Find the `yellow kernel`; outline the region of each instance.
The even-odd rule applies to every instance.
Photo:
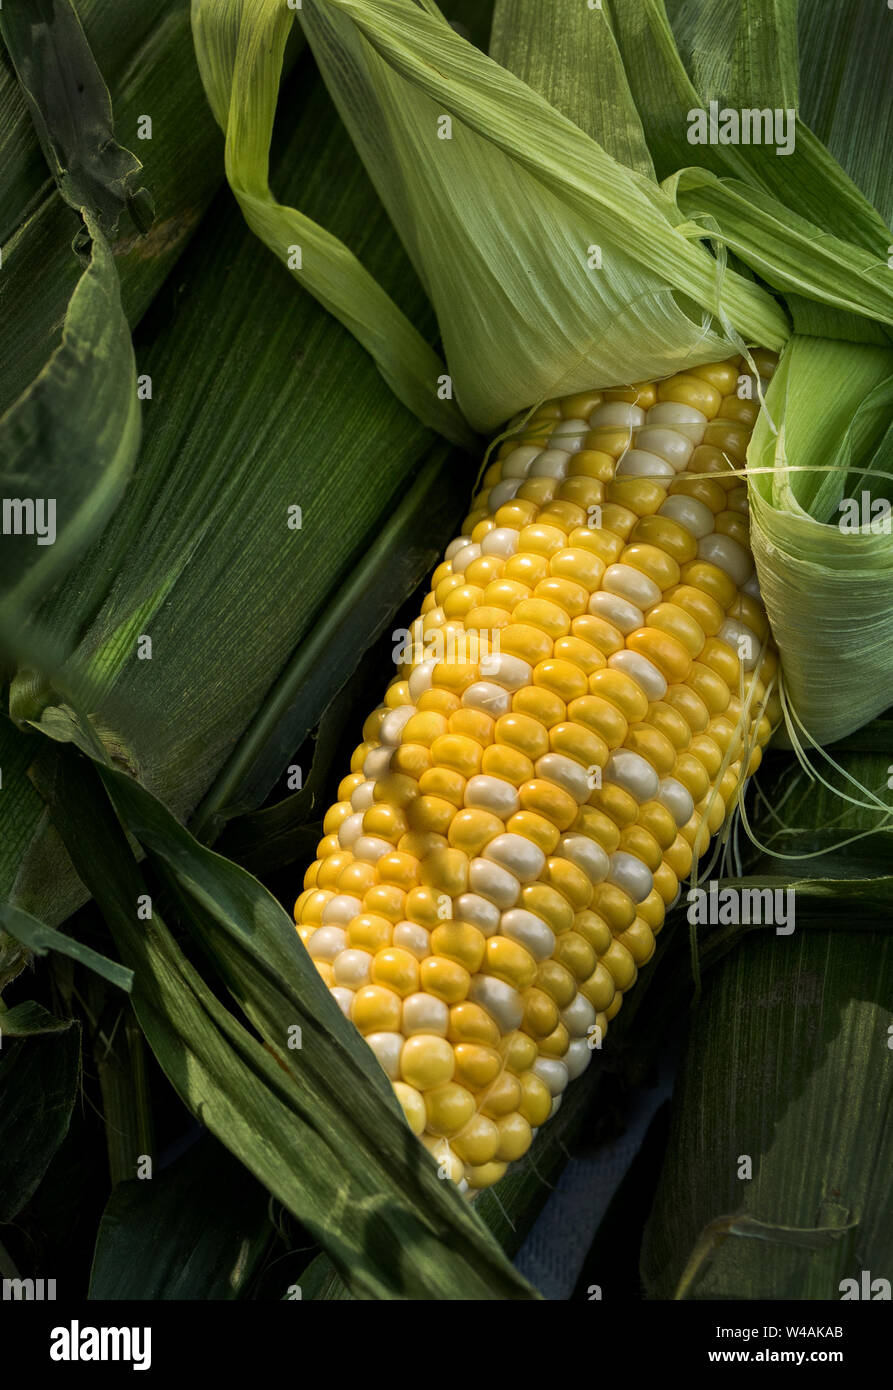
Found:
[[[463,1162],[476,1168],[479,1175],[485,1174],[489,1181],[485,1181],[479,1176],[482,1185],[489,1185],[492,1180],[489,1171],[504,1166],[491,1162],[496,1158],[500,1143],[499,1131],[494,1121],[483,1115],[476,1114],[452,1140],[452,1146],[455,1152]]]
[[[371,978],[374,983],[384,985],[395,991],[402,997],[417,991],[419,987],[419,962],[411,953],[400,948],[390,947],[375,952],[371,968]]]
[[[728,684],[713,670],[700,662],[694,662],[686,682],[704,704],[711,716],[722,714],[728,707],[731,696]]]
[[[545,1083],[534,1073],[528,1070],[520,1078],[522,1096],[518,1111],[534,1129],[542,1126],[551,1115],[552,1103],[551,1093]]]
[[[680,373],[659,383],[657,391],[659,400],[683,404],[700,411],[710,420],[717,414],[723,399],[719,391],[709,383],[693,375]]]
[[[562,398],[559,403],[562,417],[566,419],[577,419],[588,420],[592,413],[602,403],[603,395],[601,391],[591,391],[570,395]]]
[[[624,932],[618,939],[632,957],[637,968],[647,963],[653,955],[656,945],[655,937],[651,928],[638,917],[634,924]]]
[[[425,1097],[428,1130],[433,1134],[446,1137],[457,1134],[470,1122],[474,1115],[476,1107],[473,1095],[464,1087],[452,1082],[448,1082],[426,1092]],[[409,1043],[417,1040],[410,1038]]]
[[[698,549],[695,537],[685,528],[669,517],[655,515],[642,517],[633,530],[630,538],[633,543],[644,543],[658,548],[671,557],[678,566],[697,558]]]
[[[564,719],[566,715],[566,704],[556,693],[541,686],[529,685],[515,692],[512,698],[513,712],[529,715],[547,729]]]
[[[674,900],[679,888],[679,881],[668,864],[663,861],[654,872],[653,879],[654,890],[657,894],[665,908]]]
[[[550,959],[540,963],[535,982],[537,987],[549,995],[560,1009],[564,1009],[572,1003],[577,991],[577,986],[574,976],[567,967],[557,960]]]
[[[420,800],[425,797],[449,804],[453,810],[463,805],[466,779],[452,769],[437,767],[427,770],[419,780],[418,790],[421,794]],[[445,833],[445,829],[440,829],[437,825],[429,827],[440,833]],[[412,819],[412,812],[409,812],[409,824],[416,828]],[[445,809],[441,814],[445,814]]]
[[[441,1086],[451,1081],[455,1070],[455,1061],[453,1047],[446,1039],[435,1034],[415,1034],[404,1042],[400,1058],[400,1069],[403,1080],[420,1091],[426,1091],[433,1087]]]
[[[458,697],[446,689],[432,688],[422,694],[417,703],[417,709],[421,712],[433,711],[448,716],[461,706]]]
[[[521,900],[523,907],[543,919],[557,935],[566,930],[573,924],[573,910],[561,893],[543,883],[534,883],[523,886]]]
[[[456,1079],[471,1090],[479,1090],[491,1084],[501,1073],[503,1066],[503,1058],[495,1048],[475,1043],[460,1043],[455,1048]]]
[[[632,512],[639,518],[654,514],[667,498],[667,489],[658,482],[644,477],[621,477],[613,479],[606,489],[606,496],[608,501]]]
[[[408,829],[407,816],[397,807],[381,803],[371,806],[364,814],[363,823],[363,833],[396,843]]]
[[[501,1040],[500,1030],[488,1013],[481,1006],[468,1001],[456,1003],[450,1010],[450,1019],[448,1037],[451,1042],[457,1045],[461,1043],[475,1043],[495,1048]]]
[[[512,1162],[522,1157],[528,1150],[532,1141],[531,1127],[527,1121],[520,1113],[517,1112],[500,1118],[496,1123],[499,1135],[499,1145],[496,1158],[501,1162]]]
[[[706,426],[701,445],[718,449],[723,455],[730,459],[735,469],[743,468],[746,460],[746,453],[751,433],[750,428],[742,423],[726,419],[721,420],[717,419]]]
[[[678,833],[672,845],[664,851],[664,860],[679,880],[686,877],[690,872],[693,855],[691,845]]]
[[[573,930],[561,935],[556,941],[553,958],[568,969],[577,981],[583,981],[591,974],[597,962],[595,950],[584,937]]]
[[[549,737],[542,723],[528,714],[513,711],[500,717],[495,724],[495,737],[497,744],[504,745],[517,750],[533,761],[545,754],[549,748]]]
[[[575,665],[568,661],[552,658],[539,663],[534,667],[533,676],[534,685],[542,688],[556,695],[565,702],[584,696],[588,691],[588,683],[586,675]]]
[[[574,921],[574,929],[579,934],[591,945],[599,958],[607,950],[613,938],[611,930],[602,917],[590,910],[576,914]]]
[[[655,582],[662,592],[678,583],[680,576],[680,567],[672,556],[655,545],[638,542],[633,542],[626,547],[621,556],[621,563],[630,565],[645,574]]]
[[[567,1052],[570,1040],[568,1031],[564,1024],[559,1022],[555,1029],[546,1037],[540,1040],[538,1047],[539,1055],[560,1060]]]
[[[392,756],[390,766],[392,771],[411,777],[417,782],[422,773],[432,765],[432,757],[428,748],[421,744],[404,743],[396,748]]]
[[[418,797],[409,807],[407,818],[409,828],[420,834],[433,833],[445,836],[457,809],[451,802],[435,796],[422,796]]]
[[[572,663],[587,676],[594,671],[603,668],[606,663],[605,656],[599,647],[577,635],[572,635],[557,640],[554,645],[554,658]]]
[[[645,758],[655,769],[661,777],[668,776],[672,772],[677,756],[677,752],[672,743],[658,729],[646,723],[631,726],[625,746]]]
[[[365,780],[361,772],[348,774],[339,784],[337,795],[339,802],[349,802],[353,793]]]
[[[542,881],[552,886],[564,895],[576,912],[589,906],[592,898],[592,885],[588,876],[574,864],[567,860],[555,857],[547,860],[546,865],[541,875]]]
[[[483,1165],[467,1165],[464,1170],[465,1178],[472,1190],[480,1190],[494,1185],[501,1180],[507,1170],[507,1163],[494,1161]]]
[[[548,562],[544,556],[520,549],[507,560],[503,572],[503,578],[516,584],[525,586],[529,593],[537,583],[548,575]]]
[[[649,801],[640,805],[637,823],[640,827],[653,837],[662,850],[672,845],[676,832],[676,823],[671,813],[659,801]]]
[[[375,952],[391,944],[394,925],[387,918],[369,913],[356,915],[350,922],[346,931],[350,947]]]
[[[624,991],[630,988],[635,981],[637,974],[637,967],[633,957],[629,951],[616,937],[599,963],[605,967],[611,974],[618,989]]]
[[[529,952],[521,945],[502,936],[493,936],[486,940],[486,969],[488,973],[520,990],[530,985],[536,977],[536,962]]]
[[[566,547],[567,541],[566,534],[557,527],[538,524],[525,526],[520,532],[518,544],[519,553],[529,552],[549,558],[558,551]]]
[[[341,825],[353,812],[349,801],[334,803],[328,810],[323,821],[323,829],[326,836],[336,834]]]
[[[726,642],[716,638],[708,638],[700,657],[701,663],[713,670],[731,688],[737,687],[739,681],[740,667],[740,660],[736,650],[729,646]]]
[[[631,678],[620,671],[609,667],[594,673],[589,678],[589,689],[592,694],[607,700],[617,708],[628,721],[639,721],[644,718],[648,707],[648,699],[641,687]]]
[[[522,1094],[520,1081],[510,1072],[503,1072],[481,1098],[481,1108],[484,1113],[497,1118],[518,1109]]]
[[[526,1034],[519,1031],[514,1031],[506,1035],[500,1045],[500,1062],[509,1071],[519,1076],[530,1069],[534,1064],[538,1055],[537,1044]]]
[[[377,866],[380,878],[383,883],[391,884],[405,890],[409,890],[417,883],[418,873],[418,860],[414,857],[398,851],[384,856],[378,861]]]
[[[672,775],[685,786],[692,796],[695,803],[699,802],[706,794],[709,788],[710,782],[707,772],[701,762],[691,754],[683,753],[678,756]]]
[[[431,937],[431,948],[433,953],[456,962],[473,974],[479,970],[484,957],[485,939],[482,933],[470,924],[451,920],[442,924],[433,931]]]
[[[443,895],[429,886],[420,886],[407,893],[405,904],[406,919],[432,930],[444,920],[446,911],[451,912],[451,906]]]
[[[502,778],[517,786],[532,777],[534,772],[534,765],[530,758],[521,751],[505,745],[496,744],[485,749],[482,758],[481,769],[484,774]]]
[[[519,786],[519,796],[523,808],[542,816],[562,831],[567,830],[573,822],[577,811],[577,803],[569,793],[550,780],[533,778]]]
[[[428,711],[415,714],[407,721],[402,733],[402,739],[407,742],[423,744],[428,747],[441,735],[447,731],[447,720],[442,714],[432,711]]]
[[[523,990],[522,1000],[525,1009],[521,1027],[532,1037],[538,1040],[546,1037],[553,1032],[559,1021],[559,1010],[554,1000],[542,990],[536,987]]]
[[[448,836],[450,843],[455,849],[460,850],[470,857],[476,857],[487,843],[504,829],[503,823],[497,816],[479,809],[465,809],[454,814]]]
[[[399,1030],[402,1012],[400,999],[391,989],[376,985],[361,987],[354,995],[351,1007],[351,1018],[356,1027],[364,1034],[374,1032],[395,1032]]]
[[[589,799],[589,804],[606,816],[620,829],[636,821],[638,813],[638,803],[630,793],[615,783],[605,783],[602,787],[594,790]]]
[[[589,550],[577,546],[561,549],[551,557],[549,564],[551,574],[556,577],[573,581],[591,592],[596,591],[600,585],[605,569],[605,564]]]
[[[553,640],[557,637],[567,635],[570,630],[570,618],[567,612],[555,603],[543,598],[532,597],[522,600],[515,608],[512,615],[514,623],[532,626],[543,631]]]
[[[466,998],[470,982],[470,974],[464,967],[455,962],[442,957],[430,956],[422,962],[420,968],[420,981],[423,989],[441,999],[448,1004],[458,1004]]]
[[[363,906],[365,912],[385,917],[394,923],[405,919],[405,903],[406,895],[404,891],[392,885],[382,883],[376,885],[365,894],[363,901]]]
[[[568,536],[570,546],[584,549],[596,555],[606,566],[616,562],[624,547],[624,539],[604,526],[593,526],[579,527]]]
[[[636,917],[636,908],[628,894],[616,885],[607,882],[603,882],[595,886],[592,896],[592,910],[604,919],[612,931],[616,934],[626,929]]]
[[[330,989],[334,987],[336,983],[333,967],[328,962],[322,961],[314,961],[315,968],[325,984]]]
[[[463,735],[446,734],[436,739],[432,745],[430,755],[432,762],[450,768],[467,779],[480,771],[482,751],[480,744],[475,740]]]
[[[523,810],[514,814],[506,823],[505,828],[508,832],[522,835],[533,842],[547,855],[553,853],[559,841],[560,833],[554,825],[543,817],[533,812]]]
[[[471,738],[482,747],[489,745],[493,740],[494,721],[492,717],[481,710],[470,708],[462,708],[454,713],[449,720],[449,733]]]
[[[656,872],[662,861],[662,850],[656,839],[638,823],[625,829],[621,837],[621,850],[637,857],[645,864],[652,874]]]
[[[572,619],[586,613],[589,600],[589,590],[584,586],[569,579],[552,575],[537,584],[534,591],[534,600],[546,601],[555,605]]]
[[[397,848],[399,852],[408,854],[420,861],[437,849],[444,849],[449,846],[445,836],[433,831],[409,831],[398,841]]]
[[[609,1007],[613,999],[617,988],[613,976],[606,966],[599,962],[590,978],[581,984],[580,991],[598,1012]]]
[[[718,363],[712,363],[689,369],[689,374],[707,382],[718,391],[723,398],[727,398],[737,387],[739,371],[737,358]]]
[[[600,696],[587,695],[568,705],[568,717],[577,723],[583,725],[603,740],[610,751],[622,745],[629,723],[615,704]]]
[[[408,1124],[414,1134],[421,1136],[424,1132],[426,1121],[426,1110],[424,1100],[421,1094],[414,1088],[401,1081],[395,1081],[392,1086],[402,1108]]]
[[[356,862],[351,862],[344,865],[337,877],[337,891],[354,896],[363,897],[368,890],[379,880],[375,866],[368,863]],[[331,856],[328,864],[342,856]],[[320,882],[323,880],[320,873]]]
[[[519,657],[533,665],[551,655],[553,646],[552,639],[541,628],[526,624],[512,622],[500,631],[500,650],[505,653]]]

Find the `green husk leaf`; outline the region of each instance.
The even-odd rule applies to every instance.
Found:
[[[316,971],[285,912],[255,879],[196,843],[155,798],[122,774],[101,765],[98,773],[131,827],[143,839],[184,907],[184,921],[263,1039],[262,1043],[219,1001],[176,944],[155,906],[149,920],[137,921],[136,905],[146,889],[121,829],[87,762],[71,750],[49,745],[39,784],[68,848],[135,975],[133,1006],[150,1046],[186,1105],[324,1245],[351,1291],[362,1298],[530,1298],[533,1291],[514,1273],[453,1186],[438,1179],[437,1167],[407,1127],[386,1078],[366,1045],[344,1018]]]
[[[472,423],[486,430],[545,395],[599,384],[665,375],[687,364],[729,354],[737,334],[778,346],[788,333],[782,312],[758,286],[717,265],[664,192],[619,163],[529,88],[407,0],[313,0],[302,8],[302,23],[337,104],[435,306],[458,402]],[[441,114],[452,120],[451,139],[437,139]],[[590,268],[594,246],[601,248],[602,269]],[[346,63],[352,72],[350,85],[338,80]]]
[[[38,376],[0,420],[0,439],[3,547],[0,562],[0,648],[14,651],[28,612],[105,524],[120,499],[140,445],[140,420],[134,355],[121,303],[119,282],[107,240],[126,206],[143,232],[151,222],[151,203],[144,189],[136,188],[141,163],[114,142],[109,95],[69,0],[41,0],[36,13],[18,8],[0,13],[0,28],[14,62],[45,154],[64,200],[81,215],[91,257],[70,301],[60,343]],[[29,495],[34,481],[41,496]]]
[[[569,6],[558,0],[496,0],[489,56],[520,78],[584,131],[618,162],[646,176],[654,177],[654,168],[611,25],[607,8],[590,8],[584,4]]]
[[[446,372],[439,357],[376,280],[340,240],[294,208],[280,204],[269,187],[269,152],[285,47],[296,12],[276,0],[192,0],[192,24],[198,62],[209,103],[226,138],[226,175],[248,225],[294,274],[299,283],[344,324],[372,357],[392,391],[425,424],[465,447],[473,447],[474,436],[443,388]]]
[[[66,1135],[77,1093],[80,1064],[80,1027],[68,1025],[61,1031],[5,1040],[0,1053],[0,1085],[4,1101],[0,1109],[0,1223],[10,1222],[25,1205],[39,1185],[53,1157]]]
[[[0,1003],[0,1038],[26,1037],[38,1034],[61,1032],[70,1027],[71,1019],[59,1019],[34,1000],[27,1000],[8,1009]]]
[[[889,446],[883,435],[893,401],[893,351],[795,335],[786,348],[765,399],[769,416],[779,424],[777,435],[765,413],[758,419],[748,452],[751,540],[763,599],[783,658],[785,689],[812,740],[823,744],[847,734],[887,708],[893,695],[890,654],[893,649],[893,613],[889,600],[893,569],[893,535],[880,528],[853,533],[841,527],[846,517],[838,508],[845,491],[862,507],[862,490],[882,499],[891,496]]]
[[[6,901],[0,900],[0,922],[8,934],[35,953],[42,956],[53,950],[79,962],[122,990],[130,992],[133,982],[133,972],[81,943],[49,927]]]
[[[221,1145],[207,1136],[169,1167],[153,1175],[152,1181],[134,1180],[118,1184],[110,1196],[99,1225],[90,1280],[90,1300],[233,1300],[244,1296],[270,1243],[272,1229],[268,1217],[269,1195]]]

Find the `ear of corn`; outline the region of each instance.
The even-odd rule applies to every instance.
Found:
[[[343,1011],[361,1031],[393,1083],[410,1126],[440,1162],[442,1173],[474,1191],[498,1180],[558,1106],[567,1083],[582,1073],[655,945],[666,911],[760,758],[779,710],[772,688],[777,663],[749,549],[746,490],[741,472],[757,406],[736,391],[748,364],[734,359],[662,380],[545,402],[503,442],[457,539],[447,549],[412,631],[408,656],[364,730],[294,910],[301,938]],[[775,357],[759,352],[753,360],[766,383]]]

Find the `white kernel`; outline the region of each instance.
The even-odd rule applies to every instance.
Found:
[[[562,1095],[558,1095],[553,1097],[549,1119],[553,1118],[560,1108],[562,1101]]]
[[[537,776],[554,782],[565,790],[581,804],[587,802],[592,791],[587,769],[577,762],[562,754],[550,753],[542,756],[534,763]]]
[[[589,878],[592,883],[599,883],[606,877],[609,866],[608,855],[599,844],[588,836],[569,833],[561,836],[558,847],[558,853],[581,869]]]
[[[533,667],[522,659],[507,653],[491,652],[481,658],[480,669],[481,675],[511,691],[521,689],[532,683]]]
[[[589,604],[589,612],[614,626],[622,635],[626,635],[644,625],[645,619],[643,611],[625,599],[611,593],[600,591],[591,596]]]
[[[402,1032],[407,1037],[420,1033],[433,1034],[446,1037],[449,1024],[449,1007],[441,1000],[422,991],[409,996],[403,1001],[402,1016]]]
[[[500,909],[492,902],[474,893],[464,893],[455,900],[455,913],[456,919],[470,924],[476,927],[488,938],[498,931],[501,918]]]
[[[509,871],[522,883],[534,881],[542,871],[545,864],[545,855],[537,845],[524,836],[512,833],[497,834],[482,851],[483,858],[493,861]]]
[[[513,874],[491,860],[478,858],[471,861],[469,868],[469,883],[473,892],[489,900],[501,909],[507,909],[515,905],[520,895],[520,882]]]
[[[494,977],[478,974],[472,977],[467,997],[488,1012],[503,1034],[518,1028],[523,1018],[523,1005],[519,993],[514,987]]]
[[[518,532],[512,528],[504,527],[497,527],[488,533],[481,542],[481,549],[483,554],[493,554],[507,559],[516,552],[518,544]]]
[[[622,454],[616,469],[616,476],[655,478],[657,479],[674,477],[676,472],[671,463],[654,453],[637,447],[628,449]]]
[[[593,1050],[589,1047],[587,1038],[573,1038],[570,1043],[562,1061],[568,1073],[569,1080],[573,1081],[583,1074],[592,1060]]]
[[[529,477],[549,477],[561,480],[566,478],[571,455],[566,449],[550,448],[545,450],[534,462],[530,470]]]
[[[351,849],[363,832],[363,823],[365,812],[358,811],[346,818],[337,829],[339,844],[342,849]]]
[[[318,928],[308,940],[308,951],[313,960],[332,962],[347,946],[347,936],[343,928],[333,925],[327,925]]]
[[[662,426],[646,425],[636,436],[637,447],[655,454],[670,464],[677,473],[686,468],[693,451],[693,441],[681,432]]]
[[[558,1097],[565,1089],[569,1080],[567,1068],[561,1060],[540,1056],[534,1063],[531,1069],[537,1077],[545,1083],[553,1097]]]
[[[609,882],[620,888],[630,896],[635,903],[641,903],[653,889],[653,874],[637,856],[622,851],[618,851],[610,856],[610,869],[607,877]]]
[[[596,1009],[583,994],[578,992],[571,1003],[560,1014],[560,1019],[572,1038],[587,1038],[590,1027],[594,1026],[596,1021]]]
[[[705,428],[708,422],[706,415],[694,408],[676,402],[658,402],[647,412],[647,425],[668,426],[688,436],[695,445],[702,441]]]
[[[353,990],[340,986],[335,986],[331,988],[331,993],[345,1017],[350,1019],[354,994]]]
[[[758,576],[755,569],[753,574],[747,582],[741,586],[741,591],[761,601],[761,593]]]
[[[394,749],[390,747],[378,747],[370,750],[365,759],[362,770],[365,778],[374,781],[382,779],[388,772]]]
[[[640,755],[632,750],[622,748],[612,752],[604,769],[605,780],[616,783],[626,790],[640,803],[652,799],[657,795],[660,783],[658,776],[651,764]]]
[[[495,683],[486,681],[480,681],[474,683],[465,690],[462,696],[462,702],[464,706],[481,710],[493,717],[497,718],[511,709],[511,694],[501,686]]]
[[[658,510],[658,514],[676,522],[698,540],[714,531],[715,521],[713,512],[700,500],[679,494],[667,497]]]
[[[511,451],[501,462],[502,480],[517,480],[517,485],[528,476],[531,466],[543,451],[540,446],[528,445],[522,445]]]
[[[667,691],[667,682],[658,667],[647,658],[636,652],[629,650],[614,653],[608,660],[608,667],[619,670],[636,681],[651,702],[661,700]]]
[[[602,588],[628,601],[640,609],[647,609],[660,602],[661,592],[659,586],[644,573],[627,564],[620,563],[610,565],[605,571],[602,581]]]
[[[342,951],[334,960],[333,967],[336,983],[341,986],[356,990],[369,982],[372,962],[372,956],[369,952],[358,949],[350,948]]]
[[[410,696],[414,702],[418,701],[422,694],[431,688],[434,668],[437,663],[433,660],[425,660],[414,667],[409,677],[408,683]]]
[[[671,777],[665,777],[660,781],[657,799],[671,814],[679,827],[686,825],[694,813],[694,804],[691,795],[686,787],[676,779]]]
[[[363,912],[363,905],[360,899],[351,895],[343,894],[335,894],[325,905],[322,912],[322,920],[324,924],[349,925],[353,918]]]
[[[393,852],[394,846],[388,841],[378,837],[367,835],[362,835],[355,842],[351,848],[355,858],[364,862],[375,863],[383,856]]]
[[[716,532],[699,540],[698,550],[699,558],[720,568],[732,578],[736,585],[741,586],[749,580],[754,571],[752,559],[747,550],[731,537],[724,534]]]
[[[733,618],[727,618],[722,624],[716,636],[735,651],[741,661],[741,665],[746,672],[754,670],[758,663],[762,644],[757,634],[743,622]]]
[[[555,946],[555,935],[546,923],[532,912],[516,908],[502,914],[500,929],[500,934],[522,946],[538,961],[550,959]]]
[[[389,1032],[379,1032],[365,1035],[365,1042],[371,1047],[383,1069],[391,1080],[398,1080],[400,1075],[399,1063],[405,1039],[402,1034]]]
[[[470,778],[466,784],[464,792],[464,803],[466,807],[482,809],[505,819],[520,810],[520,799],[516,788],[510,783],[500,778],[485,774],[477,774]]]
[[[453,574],[464,574],[465,570],[472,562],[480,557],[481,553],[480,545],[476,544],[470,544],[466,546],[453,557],[452,564]]]
[[[489,512],[493,514],[501,507],[514,498],[524,479],[516,478],[509,478],[498,483],[489,492],[486,503]]]
[[[424,959],[431,953],[430,942],[430,934],[427,929],[416,923],[408,921],[402,921],[394,926],[393,937],[393,945],[408,951],[420,960]]]
[[[371,780],[366,780],[358,785],[351,795],[350,804],[354,812],[363,812],[371,807],[374,803],[374,795],[375,783]]]
[[[453,556],[466,546],[471,543],[471,537],[461,536],[456,538],[447,545],[444,553],[446,561],[452,561]]]
[[[624,402],[608,402],[597,407],[590,416],[589,423],[591,428],[609,427],[614,428],[637,428],[645,423],[645,413],[640,407]]]
[[[560,446],[560,450],[575,453],[581,450],[590,427],[587,421],[576,419],[561,420],[551,432],[549,444]]]
[[[379,730],[379,740],[382,745],[393,747],[399,745],[403,729],[417,711],[415,705],[407,704],[391,709],[383,720]]]

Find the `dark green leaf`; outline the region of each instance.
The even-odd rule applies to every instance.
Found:
[[[75,1026],[58,1033],[37,1035],[13,1040],[6,1039],[0,1049],[0,1223],[11,1221],[26,1203],[38,1186],[53,1156],[67,1133],[77,1090],[80,1060],[80,1028]]]
[[[150,1177],[119,1184],[111,1195],[99,1227],[88,1296],[95,1300],[232,1300],[243,1296],[270,1242],[272,1231],[268,1217],[269,1195],[221,1145],[207,1136],[169,1167]]]
[[[0,899],[0,923],[13,938],[39,955],[45,955],[52,949],[76,960],[121,989],[130,992],[133,980],[132,971],[111,960],[79,942],[48,926],[4,900]]]

